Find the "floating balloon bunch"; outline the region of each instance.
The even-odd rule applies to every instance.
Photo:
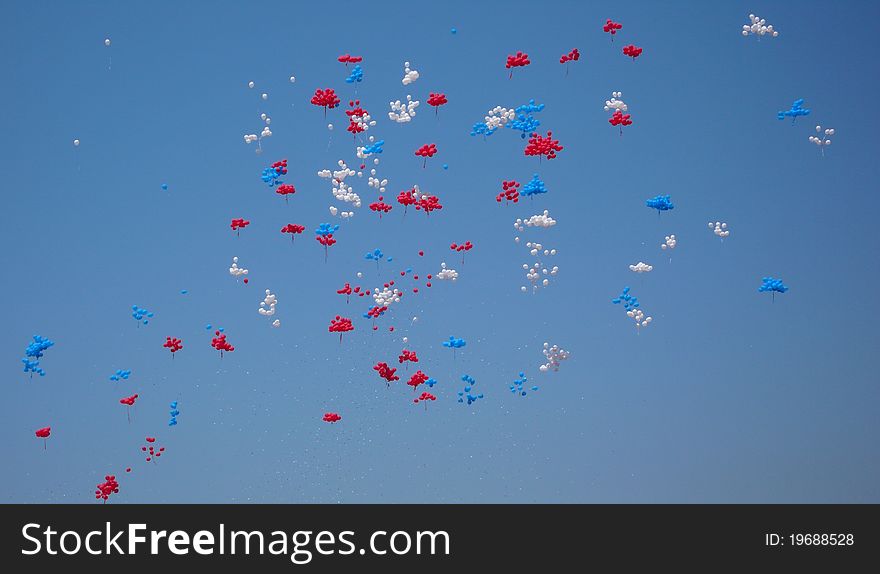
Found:
[[[167,426],[175,426],[178,424],[177,417],[180,413],[178,409],[178,401],[174,401],[169,404],[170,409],[169,414],[170,418]]]
[[[483,122],[478,122],[473,125],[470,136],[483,135],[484,137],[491,136],[497,129],[502,128],[510,121],[514,120],[516,116],[515,110],[497,106],[488,111]]]
[[[111,495],[119,493],[119,484],[116,480],[114,475],[105,475],[105,481],[96,485],[95,498],[98,499],[102,499],[105,504]]]
[[[383,285],[383,289],[375,288],[371,292],[367,290],[367,294],[372,296],[376,305],[382,307],[388,307],[400,301],[402,294],[397,288],[391,288],[393,281]]]
[[[519,51],[514,55],[508,55],[506,61],[505,67],[510,70],[509,78],[512,78],[513,68],[529,66],[531,62],[529,59],[528,54]]]
[[[370,115],[365,109],[361,107],[359,100],[349,101],[349,109],[344,112],[349,119],[349,125],[346,130],[354,135],[367,131],[371,127],[376,126],[376,121],[372,119]]]
[[[384,197],[379,195],[378,201],[372,203],[368,206],[371,211],[378,213],[381,220],[383,214],[390,212],[394,206],[383,202]]]
[[[438,197],[428,194],[420,194],[415,204],[415,209],[417,210],[424,211],[426,215],[435,210],[441,210],[443,206],[440,202]]]
[[[528,103],[519,106],[514,110],[516,118],[506,123],[506,127],[521,131],[521,138],[524,139],[530,134],[536,131],[540,124],[539,120],[533,116],[534,113],[541,112],[544,108],[546,104],[536,104],[534,99],[530,99]]]
[[[340,99],[332,88],[328,88],[326,89],[316,89],[315,93],[310,101],[313,105],[321,107],[324,109],[324,116],[326,117],[327,108],[331,109],[337,107],[340,103]]]
[[[509,181],[502,181],[502,192],[496,196],[496,201],[500,204],[504,199],[508,202],[518,203],[519,197],[519,190],[520,184],[514,180]]]
[[[459,403],[464,403],[466,399],[468,405],[470,405],[479,399],[483,399],[484,397],[483,393],[477,394],[472,394],[473,387],[476,383],[475,379],[464,373],[460,379],[464,382],[464,386],[463,390],[457,393]]]
[[[337,315],[330,323],[328,330],[330,332],[339,332],[340,343],[342,342],[343,334],[350,331],[355,330],[350,319]]]
[[[421,103],[417,100],[413,100],[411,95],[407,95],[406,98],[405,103],[398,100],[390,102],[390,106],[391,110],[388,114],[389,118],[397,123],[406,123],[411,121],[416,114],[416,109]]]
[[[441,93],[435,93],[431,92],[427,100],[427,104],[435,108],[435,115],[438,115],[439,111],[439,107],[448,103],[448,100],[445,94]]]
[[[364,255],[364,259],[370,261],[375,261],[378,270],[379,262],[383,259],[384,255],[380,248],[376,248],[375,250],[368,252]]]
[[[557,221],[549,215],[549,210],[544,210],[543,214],[536,214],[524,220],[519,218],[514,222],[514,228],[519,231],[523,231],[524,227],[549,228],[556,225]]]
[[[235,255],[232,260],[232,264],[229,268],[229,274],[237,279],[240,277],[245,276],[249,273],[248,269],[238,266],[239,258]],[[246,276],[244,282],[246,283],[248,282]]]
[[[557,265],[550,268],[544,266],[541,261],[537,261],[531,266],[525,263],[521,266],[526,273],[526,279],[531,283],[533,293],[538,292],[539,286],[548,287],[550,283],[549,277],[557,277],[559,269]],[[556,255],[556,249],[544,249],[540,243],[527,242],[526,246],[530,250],[530,254],[537,257],[542,251],[545,256],[551,256]],[[526,286],[521,286],[520,290],[524,293],[528,290]],[[541,279],[542,274],[545,277]]]
[[[436,396],[428,392],[423,392],[419,397],[413,400],[413,403],[417,404],[420,402],[425,402],[425,410],[427,410],[427,401],[436,401]]]
[[[348,219],[354,217],[355,214],[354,211],[340,211],[337,207],[330,205],[329,210],[331,216],[337,217],[337,216],[343,219]]]
[[[295,241],[295,235],[303,233],[305,229],[305,226],[297,224],[288,224],[281,228],[280,232],[283,233],[290,234],[291,236],[292,242]]]
[[[321,223],[315,231],[317,241],[324,247],[325,253],[325,263],[327,259],[328,248],[336,243],[336,241],[333,234],[338,230],[339,225],[332,225],[328,223]]]
[[[773,25],[768,25],[764,19],[752,14],[748,14],[752,25],[743,25],[741,32],[743,36],[747,37],[750,35],[757,35],[759,38],[766,35],[773,37],[776,37],[780,34],[774,29]]]
[[[447,267],[447,264],[445,262],[441,262],[441,269],[436,275],[437,280],[448,280],[453,282],[456,281],[459,275],[457,271],[453,269]]]
[[[618,30],[622,29],[622,24],[615,22],[610,19],[607,19],[603,27],[603,31],[611,34],[611,39],[612,41]]]
[[[561,151],[565,148],[560,145],[558,140],[552,139],[552,132],[548,131],[545,137],[536,133],[532,133],[524,150],[525,156],[532,156],[545,157],[549,160],[556,158],[556,152]]]
[[[236,219],[232,219],[230,225],[231,229],[236,232],[236,235],[239,236],[240,234],[240,230],[246,228],[251,222],[242,218],[238,218]]]
[[[288,201],[288,196],[296,193],[296,190],[294,186],[290,184],[281,184],[276,187],[276,194],[280,195],[284,197],[286,204]]]
[[[611,301],[615,304],[623,304],[627,316],[635,321],[635,325],[639,331],[641,327],[647,327],[653,320],[653,318],[644,314],[636,297],[629,295],[630,288],[627,285],[623,290],[620,296]]]
[[[615,110],[611,117],[608,121],[613,126],[619,127],[619,133],[622,137],[622,127],[632,125],[631,114],[624,114],[619,110]]]
[[[646,200],[645,205],[650,208],[658,210],[658,212],[667,211],[674,209],[674,204],[672,203],[670,195],[658,195],[653,198]]]
[[[369,139],[370,143],[366,146],[357,148],[358,151],[357,156],[361,159],[365,159],[371,155],[377,155],[383,153],[384,140],[375,141],[372,135]]]
[[[264,300],[260,302],[259,308],[257,309],[259,314],[266,317],[274,316],[275,312],[276,312],[277,298],[275,294],[271,293],[271,290],[267,289],[266,288]]]
[[[660,246],[662,250],[671,250],[675,248],[677,243],[676,237],[673,233],[672,235],[665,236],[664,243]]]
[[[708,222],[708,228],[717,236],[723,241],[724,238],[729,236],[730,234],[727,223],[721,222],[715,221],[717,222]]]
[[[329,412],[324,414],[322,419],[324,422],[333,423],[340,421],[342,417],[337,413]]]
[[[560,64],[565,64],[571,61],[578,61],[580,57],[579,50],[575,48],[566,54],[562,54],[559,61]]]
[[[51,427],[47,426],[47,427],[40,428],[35,431],[35,436],[44,440],[44,450],[48,449],[47,448],[47,440],[51,434]]]
[[[149,324],[149,320],[155,315],[146,309],[138,307],[137,305],[132,305],[132,317],[137,321],[146,325]]]
[[[269,167],[264,169],[261,175],[261,180],[270,187],[274,187],[283,183],[284,182],[280,179],[282,175],[286,175],[288,171],[287,166],[287,160],[283,158],[283,160],[275,162]]]
[[[404,63],[404,76],[401,81],[403,85],[408,85],[414,83],[419,77],[419,73],[417,70],[411,69],[409,60]]]
[[[174,354],[183,348],[182,341],[181,339],[173,337],[166,337],[166,341],[163,343],[163,347],[168,349],[172,354],[172,359],[174,356]]]
[[[403,364],[409,362],[418,363],[419,360],[415,351],[411,351],[406,349],[403,349],[398,357],[399,364]]]
[[[794,101],[789,110],[779,111],[777,115],[778,120],[783,120],[787,117],[791,117],[793,124],[798,116],[806,116],[811,113],[811,109],[803,108],[803,105],[805,100],[801,98]]]
[[[547,190],[544,182],[539,177],[537,173],[535,173],[530,181],[523,186],[522,195],[532,198],[536,195],[547,193]]]
[[[406,384],[412,387],[415,392],[417,387],[427,381],[430,378],[420,370],[412,375]]]
[[[622,92],[618,91],[613,91],[611,99],[605,101],[604,111],[608,112],[612,110],[617,111],[626,112],[628,111],[628,107],[623,100],[619,99],[622,95]]]
[[[651,272],[654,267],[641,261],[634,265],[629,265],[629,269],[634,272],[638,274]]]
[[[623,54],[632,58],[633,62],[642,53],[643,49],[634,45],[628,45],[623,48]]]
[[[523,396],[527,396],[527,390],[524,389],[528,381],[527,377],[525,375],[523,371],[518,374],[519,378],[514,380],[512,384],[509,387],[511,392],[516,395]],[[533,391],[538,391],[540,387],[536,386],[532,386],[530,390]]]
[[[235,348],[226,340],[227,335],[218,330],[216,330],[214,336],[211,341],[211,346],[219,351],[221,359],[223,358],[224,352],[233,352]]]
[[[379,362],[372,368],[377,371],[380,377],[385,380],[386,386],[390,386],[390,383],[401,379],[395,374],[396,368],[389,367],[387,363],[383,362]]]
[[[35,372],[41,376],[45,376],[45,371],[39,366],[40,362],[39,359],[43,357],[45,351],[54,346],[54,342],[47,338],[37,335],[33,335],[31,343],[26,346],[25,353],[25,357],[21,359],[24,366],[23,372],[27,373],[31,373],[31,378]]]
[[[817,134],[816,136],[809,136],[809,141],[815,144],[820,148],[822,156],[824,156],[825,147],[831,145],[832,141],[829,137],[834,135],[836,131],[832,128],[824,129],[824,140],[823,136],[822,126],[818,125],[814,128]]]
[[[347,69],[349,63],[353,63],[356,64],[362,62],[363,58],[359,56],[353,56],[347,53],[342,55],[337,58],[338,62],[345,64]]]
[[[128,380],[132,372],[131,370],[127,370],[117,369],[114,374],[112,374],[108,380],[118,382],[121,380]]]
[[[356,64],[351,71],[348,77],[345,78],[345,82],[349,84],[360,83],[363,79],[363,71],[360,65]]]
[[[441,343],[444,347],[452,349],[454,358],[455,356],[455,351],[462,348],[466,346],[466,341],[461,338],[457,338],[451,335],[448,340]]]
[[[142,452],[145,453],[145,462],[155,462],[157,458],[161,456],[165,450],[165,448],[155,444],[156,438],[147,436],[145,440],[147,444],[141,447]]]
[[[126,406],[127,419],[130,424],[130,409],[135,403],[139,396],[138,394],[133,394],[133,395],[120,399],[119,403]]]
[[[423,163],[423,168],[426,167],[426,163],[428,158],[433,157],[437,153],[437,149],[436,144],[432,143],[423,145],[415,151],[415,155],[424,158]]]
[[[771,292],[772,300],[775,300],[775,292],[784,293],[788,291],[789,287],[785,285],[781,279],[776,279],[772,277],[762,277],[762,284],[758,289],[759,292]]]
[[[473,245],[471,241],[467,241],[463,244],[452,243],[449,248],[453,251],[462,253],[462,264],[464,264],[464,254],[472,249]]]

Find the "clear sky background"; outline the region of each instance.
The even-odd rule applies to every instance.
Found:
[[[0,92],[3,275],[0,344],[4,502],[89,502],[104,474],[116,473],[122,489],[112,502],[880,502],[877,331],[872,298],[877,290],[877,70],[877,2],[373,3],[367,2],[18,2],[8,6],[0,24],[3,86]],[[334,87],[346,101],[355,94],[337,57],[346,52],[363,56],[364,79],[356,94],[379,124],[368,133],[386,141],[378,174],[389,180],[386,201],[414,184],[442,198],[442,212],[403,214],[399,206],[381,220],[365,206],[377,196],[364,179],[354,183],[365,204],[351,221],[332,220],[330,183],[315,174],[340,160],[358,166],[342,107],[324,115],[308,102],[316,88]],[[502,130],[487,140],[468,136],[472,125],[496,105],[515,107],[533,98],[547,106],[538,119],[566,148],[552,161],[526,157],[517,131]],[[444,260],[461,273],[458,281],[409,292],[371,332],[364,298],[346,302],[334,292],[347,281],[371,289],[409,267],[422,275],[437,272]],[[523,295],[525,248],[514,243],[513,220],[548,210],[558,225],[520,235],[558,249],[559,275],[547,290]],[[403,346],[416,350],[439,398],[425,411],[402,381],[388,390],[371,367],[378,361],[394,362]],[[494,202],[504,179],[525,182],[538,171],[550,193],[509,207]],[[262,168],[287,157],[296,194],[287,204],[259,180]],[[41,363],[48,374],[29,379],[18,362],[33,333],[56,341]],[[613,299],[628,284],[655,322],[639,334]],[[603,102],[620,89],[635,122],[621,135],[608,124]],[[409,94],[423,103],[411,124],[390,123],[387,103]],[[539,374],[544,340],[572,352],[558,373]],[[777,39],[740,36],[749,12],[757,12],[781,32]],[[455,401],[462,373],[473,375],[486,398],[469,407]],[[312,231],[324,221],[342,224],[327,263]],[[221,360],[210,346],[209,324],[223,327],[236,350]],[[280,330],[256,312],[266,287],[277,293]],[[825,157],[807,140],[817,122],[838,132]],[[261,130],[261,111],[274,120],[261,157],[241,137]],[[144,436],[156,436],[167,452],[154,466],[140,456]],[[340,342],[326,327],[337,313],[354,318],[356,329]],[[791,291],[774,299],[756,290],[766,274],[782,278]],[[793,124],[775,117],[799,97],[813,113]],[[521,370],[541,389],[522,398],[507,389]],[[508,79],[504,58],[521,49],[533,63]],[[659,216],[643,203],[657,194],[671,194],[676,208]],[[226,271],[234,255],[250,270],[250,285],[238,284]],[[156,312],[152,323],[139,328],[129,311],[133,303]],[[430,91],[446,92],[449,102],[436,117],[425,102]],[[430,141],[440,149],[425,169],[412,151]],[[468,240],[476,245],[463,266],[447,245]],[[706,227],[708,221],[725,220],[733,233],[723,243]],[[161,345],[167,335],[183,338],[184,348],[173,360]],[[294,245],[278,231],[287,222],[307,225]],[[576,46],[582,55],[566,75],[557,58]],[[394,259],[377,268],[362,255],[378,247]],[[452,334],[469,342],[455,357],[440,344]],[[624,23],[614,42],[601,30],[606,17]],[[400,84],[407,59],[422,77],[409,87]],[[54,429],[46,451],[32,433],[46,424]],[[140,394],[129,424],[120,397]],[[639,277],[627,268],[640,260],[654,265],[653,273]],[[239,238],[228,227],[234,216],[252,221]],[[179,400],[179,426],[166,427],[171,400]],[[620,52],[629,42],[645,48],[635,63]],[[658,247],[671,232],[679,239],[671,258]],[[134,371],[129,381],[109,382],[116,368]],[[327,410],[342,414],[337,425],[320,421]]]

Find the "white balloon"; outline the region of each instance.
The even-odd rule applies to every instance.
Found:
[[[104,45],[108,47],[111,46],[111,42],[110,38],[106,38],[104,41]]]
[[[74,139],[73,141],[73,145],[75,146],[79,146],[80,144],[80,140],[78,139]]]
[[[249,81],[248,83],[248,87],[252,89],[255,85],[253,81]]]

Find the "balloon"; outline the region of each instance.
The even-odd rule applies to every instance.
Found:
[[[355,65],[348,77],[345,78],[345,82],[351,84],[356,83],[360,83],[363,79],[363,71],[360,65]]]
[[[528,54],[518,51],[515,55],[508,55],[507,58],[505,67],[511,70],[509,78],[510,76],[512,79],[513,68],[520,67],[524,67],[529,65],[532,63],[529,59]]]
[[[348,177],[356,175],[356,171],[349,168],[344,161],[340,159],[337,163],[339,169],[333,171],[326,169],[317,172],[317,176],[331,180],[331,192],[335,199],[352,204],[357,208],[361,208],[361,199],[359,195],[353,191],[352,186],[347,184],[344,180]]]
[[[349,125],[346,130],[354,135],[367,131],[372,126],[376,126],[376,121],[372,119],[368,112],[360,106],[360,100],[349,101],[350,110],[346,110],[345,114],[349,117]]]
[[[427,411],[427,401],[436,401],[436,396],[432,394],[427,392],[423,392],[419,397],[412,401],[416,404],[420,402],[425,402],[425,408]],[[434,379],[428,379],[429,381]]]
[[[622,29],[622,24],[615,22],[610,19],[607,19],[603,27],[603,32],[610,33],[612,38],[613,43],[613,38],[616,34],[618,30]]]
[[[267,184],[270,188],[282,184],[283,182],[280,178],[288,173],[287,166],[287,160],[283,158],[283,160],[275,162],[269,167],[263,170],[261,176],[262,181]]]
[[[74,139],[73,141],[73,145],[78,147],[80,144],[80,140],[78,139]]]
[[[628,106],[619,98],[622,96],[622,92],[618,91],[614,91],[610,100],[605,101],[604,111],[609,111],[613,110],[623,112],[628,112]]]
[[[560,366],[562,361],[566,360],[570,357],[570,353],[556,345],[555,344],[551,346],[549,342],[544,342],[542,352],[547,362],[539,366],[539,371],[543,373],[549,372],[552,368],[553,372],[558,372]]]
[[[316,89],[315,93],[309,102],[316,106],[323,107],[325,116],[328,108],[331,109],[336,107],[340,104],[340,99],[332,88],[328,88],[326,89]]]
[[[338,332],[340,337],[340,344],[342,341],[343,333],[355,330],[350,319],[337,315],[330,323],[328,330],[330,332]]]
[[[177,417],[180,413],[178,409],[178,401],[174,401],[169,404],[170,411],[169,412],[170,419],[167,426],[175,426],[178,424]]]
[[[561,65],[571,61],[578,61],[580,56],[578,49],[574,48],[569,52],[561,56],[559,61]]]
[[[106,38],[104,41],[104,45],[107,47],[110,47],[111,45],[111,40],[110,38]]]
[[[236,231],[237,237],[240,233],[240,230],[246,228],[250,223],[250,221],[240,218],[238,219],[232,219],[230,225],[233,231]]]
[[[114,374],[109,377],[109,380],[117,382],[121,380],[128,380],[132,372],[131,370],[127,370],[117,369]]]
[[[528,381],[527,377],[525,376],[524,372],[519,372],[519,378],[514,380],[514,382],[508,387],[514,395],[527,396],[527,392],[524,388]],[[536,386],[532,386],[531,389],[532,391],[536,391],[540,388]]]
[[[419,361],[416,352],[405,349],[404,348],[398,358],[399,363],[403,364],[406,362],[411,362],[418,363]]]
[[[539,177],[537,173],[535,173],[530,181],[523,186],[522,195],[528,197],[532,197],[536,195],[544,194],[548,191],[545,186],[545,184]]]
[[[173,358],[174,354],[183,348],[182,341],[181,339],[172,337],[166,337],[166,340],[162,347],[168,348],[172,354]]]
[[[550,216],[548,210],[543,210],[545,211],[541,214],[534,215],[524,220],[519,218],[515,221],[514,226],[519,232],[524,230],[523,224],[528,227],[548,228],[556,225],[557,221]]]
[[[226,340],[227,335],[225,333],[221,333],[219,330],[215,332],[215,337],[212,338],[211,342],[211,346],[220,352],[221,360],[223,357],[224,352],[232,352],[236,349]]]
[[[295,234],[301,234],[305,230],[305,226],[297,224],[288,224],[281,228],[281,233],[291,234],[292,243],[295,239]]]
[[[423,145],[415,151],[415,155],[424,158],[423,165],[423,169],[426,165],[427,158],[432,157],[437,153],[437,146],[433,143]]]
[[[518,203],[520,194],[518,190],[520,186],[520,184],[512,179],[511,181],[502,181],[502,192],[496,195],[496,200],[499,204],[503,200],[509,202]]]
[[[622,135],[622,127],[632,125],[631,114],[623,114],[618,108],[609,119],[609,123],[613,126],[618,126],[620,135]]]
[[[335,423],[341,420],[341,416],[337,413],[324,413],[322,420],[329,423]]]
[[[400,99],[389,103],[391,110],[388,114],[389,118],[390,119],[398,123],[406,123],[411,121],[416,114],[416,109],[421,103],[417,100],[413,100],[411,95],[406,95],[406,103],[402,103]]]
[[[136,319],[140,325],[141,321],[145,325],[149,323],[149,319],[153,317],[154,313],[150,312],[146,309],[141,308],[136,305],[132,305],[132,317]]]
[[[98,499],[102,499],[105,504],[111,495],[119,492],[119,484],[116,480],[114,475],[105,475],[105,482],[96,485],[95,498]]]
[[[404,62],[404,76],[402,80],[402,85],[408,85],[415,82],[419,77],[419,72],[416,70],[410,68],[410,62]]]
[[[514,111],[515,115],[514,119],[506,123],[506,127],[521,131],[521,138],[524,139],[530,134],[536,131],[541,122],[533,116],[534,113],[541,112],[545,106],[544,104],[535,104],[535,99],[530,99],[528,103],[517,107]]]
[[[559,141],[552,139],[552,132],[548,131],[546,137],[536,133],[532,133],[524,152],[526,156],[544,156],[549,160],[556,158],[556,152],[563,150],[563,146],[559,145]]]
[[[430,378],[420,370],[419,370],[412,375],[406,384],[412,387],[415,392],[418,386],[425,383]]]
[[[789,110],[779,111],[777,114],[777,119],[782,120],[786,117],[791,117],[793,124],[798,116],[806,116],[810,114],[811,110],[803,107],[804,99],[801,98],[794,101]]]
[[[651,272],[654,267],[641,261],[634,265],[629,265],[629,269],[634,272],[638,274]]]
[[[647,327],[653,320],[651,316],[646,316],[642,309],[640,309],[640,304],[637,298],[629,294],[630,288],[625,286],[620,296],[612,300],[612,304],[623,304],[627,316],[634,320],[638,332],[641,327]]]
[[[762,284],[758,289],[759,292],[771,292],[772,298],[775,301],[775,292],[784,293],[788,291],[789,287],[785,285],[781,279],[776,279],[772,277],[762,277]]]
[[[756,35],[760,37],[767,35],[771,37],[776,37],[780,34],[774,29],[773,25],[767,25],[765,20],[753,14],[748,14],[752,25],[743,25],[741,33],[743,36]]]
[[[258,309],[258,313],[263,316],[269,317],[274,316],[276,310],[277,300],[276,295],[272,294],[270,290],[266,288],[265,292],[265,296]]]
[[[642,53],[643,49],[631,44],[623,48],[623,54],[632,58],[633,62]]]
[[[646,205],[650,208],[655,209],[659,212],[666,211],[674,209],[674,205],[671,201],[671,195],[658,195],[653,198],[646,200]]]
[[[145,440],[147,444],[141,447],[141,451],[144,453],[146,462],[152,462],[155,464],[165,451],[165,447],[160,447],[156,442],[156,438],[147,436]]]
[[[45,351],[54,346],[54,342],[47,338],[37,335],[32,336],[33,341],[25,348],[25,357],[21,359],[24,366],[23,372],[27,373],[31,373],[31,378],[35,372],[41,376],[45,376],[45,371],[41,368],[39,359],[43,357]]]
[[[713,230],[714,234],[722,239],[722,240],[730,234],[727,223],[717,222],[709,222],[708,225],[709,229]]]
[[[492,135],[498,129],[503,127],[510,121],[514,120],[516,116],[515,110],[497,106],[489,110],[483,121],[475,123],[472,128],[470,136],[481,135],[485,138]]]
[[[435,108],[435,115],[438,115],[439,111],[439,107],[448,103],[448,101],[445,94],[441,93],[435,93],[431,92],[427,100],[427,104]]]
[[[816,125],[815,130],[818,136],[809,136],[808,140],[812,143],[816,144],[820,148],[823,158],[824,156],[825,147],[831,145],[832,141],[829,137],[835,135],[835,130],[831,128],[824,130],[824,140],[823,136],[822,126]]]
[[[235,255],[233,258],[231,267],[229,269],[229,274],[234,277],[237,278],[248,274],[248,269],[238,266],[239,258]]]
[[[439,280],[448,280],[453,282],[457,280],[459,273],[455,270],[447,267],[446,263],[442,261],[441,266],[441,270],[434,276]]]
[[[665,250],[669,249],[670,250],[674,249],[677,243],[676,237],[673,233],[672,235],[666,236],[663,244],[661,244],[661,249]]]
[[[458,402],[463,404],[466,399],[468,405],[470,405],[479,399],[485,398],[483,394],[472,394],[473,387],[476,383],[475,379],[464,373],[460,379],[465,383],[463,390],[458,392]]]
[[[248,88],[253,89],[255,85],[256,84],[252,81],[249,81],[248,84]]]

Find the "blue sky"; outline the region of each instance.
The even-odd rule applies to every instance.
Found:
[[[88,502],[104,474],[116,473],[124,502],[878,502],[880,474],[875,360],[878,338],[870,297],[878,289],[876,217],[877,147],[875,29],[880,7],[868,2],[582,3],[356,3],[159,3],[16,3],[0,24],[4,85],[0,97],[5,216],[1,349],[5,502]],[[344,130],[344,106],[324,116],[308,101],[316,88],[333,87],[346,102],[355,95],[336,56],[348,52],[365,57],[357,96],[379,124],[368,132],[386,141],[378,174],[389,180],[386,201],[414,185],[441,198],[444,208],[429,217],[396,209],[379,221],[365,206],[377,196],[363,178],[354,184],[365,203],[351,222],[331,219],[329,183],[315,174],[342,159],[356,168],[352,138]],[[566,148],[551,162],[525,157],[517,133],[501,130],[486,141],[468,134],[491,107],[524,105],[531,97],[547,106],[538,118]],[[334,292],[347,281],[371,289],[409,267],[420,274],[437,273],[443,260],[459,271],[460,280],[407,294],[371,332],[363,298],[348,304]],[[558,249],[559,275],[547,290],[523,295],[525,249],[514,243],[513,220],[548,209],[558,225],[520,235]],[[424,411],[403,383],[386,390],[371,365],[394,361],[403,346],[416,350],[439,398]],[[509,207],[494,202],[503,179],[525,182],[537,171],[550,193]],[[286,204],[258,179],[264,166],[286,157],[297,193]],[[629,284],[655,322],[639,334],[611,299]],[[28,379],[18,362],[33,333],[55,340],[42,362],[47,376]],[[620,90],[634,120],[622,136],[608,124],[603,102]],[[422,102],[414,121],[402,126],[387,120],[388,102],[409,94]],[[778,39],[743,38],[738,31],[754,11],[781,31]],[[544,340],[572,352],[558,373],[539,374]],[[326,265],[312,232],[322,221],[342,224]],[[469,407],[455,401],[464,372],[473,376],[486,398]],[[204,325],[223,326],[236,351],[219,360]],[[255,311],[267,287],[278,295],[279,330]],[[807,139],[817,123],[837,130],[825,158]],[[241,137],[262,128],[261,111],[273,119],[261,157]],[[146,464],[139,449],[148,434],[168,449],[160,464]],[[775,117],[799,97],[813,113],[793,124]],[[326,327],[337,313],[356,320],[342,344]],[[791,287],[774,301],[756,289],[767,274]],[[519,398],[507,388],[522,370],[541,390]],[[250,270],[250,285],[237,284],[226,271],[234,255]],[[658,217],[643,201],[669,193],[677,207]],[[521,49],[533,62],[509,78],[504,59]],[[134,303],[156,312],[151,325],[138,327],[129,311]],[[436,142],[439,152],[424,169],[412,150]],[[468,240],[476,244],[463,266],[447,245]],[[277,231],[288,222],[308,227],[294,245]],[[377,269],[362,254],[378,247],[395,259]],[[167,335],[183,338],[184,348],[173,361],[161,344]],[[424,101],[437,90],[449,97],[437,119]],[[557,58],[576,46],[582,54],[566,76]],[[733,233],[722,244],[705,224],[725,220]],[[452,334],[469,342],[455,357],[440,344]],[[613,44],[601,29],[606,17],[624,23]],[[422,75],[412,86],[400,85],[405,60]],[[129,424],[119,397],[140,394]],[[46,451],[32,433],[46,424],[54,429]],[[627,267],[642,260],[655,266],[648,276],[636,276]],[[228,227],[234,216],[252,221],[239,238]],[[179,426],[166,427],[171,400],[179,400]],[[658,247],[670,232],[679,240],[671,258]],[[636,63],[620,53],[631,42],[645,49]],[[134,371],[127,382],[107,380],[117,368]],[[343,415],[335,426],[320,421],[327,410]]]

